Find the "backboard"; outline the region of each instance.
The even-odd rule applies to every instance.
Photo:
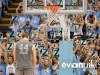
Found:
[[[56,5],[54,6],[58,5],[56,6],[61,6],[61,9],[57,12],[60,14],[71,14],[69,13],[73,14],[82,13],[86,13],[87,7],[87,1],[85,0],[23,0],[23,10],[25,14],[48,14],[46,13],[50,11],[45,9],[44,10],[44,6],[48,6],[49,4],[49,6]]]

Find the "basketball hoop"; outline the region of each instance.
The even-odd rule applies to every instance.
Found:
[[[48,10],[52,10],[48,13],[47,14],[47,15],[51,22],[53,20],[58,20],[58,11],[61,7],[62,6],[57,6],[53,5],[51,6],[45,6],[44,8]]]

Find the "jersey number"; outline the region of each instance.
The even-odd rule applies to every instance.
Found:
[[[25,45],[25,46],[22,44],[20,44],[19,48],[21,51],[25,51],[23,50],[28,51],[29,48],[28,45]]]

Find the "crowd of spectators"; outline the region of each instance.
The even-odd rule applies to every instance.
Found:
[[[62,29],[59,20],[50,19],[46,14],[38,15],[32,15],[34,14],[27,15],[23,14],[23,11],[19,11],[19,9],[22,5],[22,2],[20,2],[18,8],[16,9],[17,17],[17,21],[16,19],[13,23],[13,25],[9,28],[13,30],[12,31],[8,31],[5,36],[1,39],[0,40],[1,41],[0,48],[0,75],[16,75],[16,70],[14,62],[13,53],[12,55],[13,49],[13,44],[20,40],[21,38],[21,32],[25,31],[29,33],[30,36],[29,41],[34,44],[36,48],[37,58],[37,63],[34,73],[35,71],[35,75],[58,75],[59,73],[59,60],[60,62],[59,56],[61,55],[54,53],[58,51],[59,51],[59,41],[62,40]],[[65,15],[66,25],[67,27],[68,23],[68,19],[70,19],[70,39],[73,40],[74,45],[73,52],[73,53],[76,57],[77,62],[86,63],[90,63],[89,59],[90,60],[92,60],[92,64],[97,64],[97,67],[93,68],[80,68],[79,71],[80,75],[100,75],[100,1],[98,0],[97,1],[93,0],[88,0],[88,9],[86,14],[73,14]],[[76,75],[77,75],[76,73],[73,68],[73,74]],[[42,65],[45,67],[41,69],[40,66]],[[1,32],[0,35],[2,34]],[[67,53],[67,48],[66,51]]]

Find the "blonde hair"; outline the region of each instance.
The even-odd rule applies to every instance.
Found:
[[[46,57],[48,56],[44,57],[44,61],[47,60],[49,61],[48,57]]]
[[[22,32],[22,36],[23,38],[26,37],[28,38],[29,36],[28,32],[24,32],[26,31]]]
[[[79,16],[78,15],[75,19],[76,24],[77,23],[80,23],[81,21],[81,17]]]

